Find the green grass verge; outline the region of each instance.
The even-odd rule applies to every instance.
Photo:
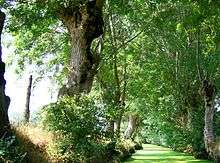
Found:
[[[202,160],[198,160],[193,157],[193,156],[183,153],[172,151],[171,149],[158,146],[149,144],[143,144],[143,150],[140,150],[133,154],[131,158],[124,162],[125,163],[165,163],[212,163],[212,161]]]

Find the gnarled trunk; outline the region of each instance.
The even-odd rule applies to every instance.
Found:
[[[128,125],[126,130],[125,131],[124,135],[125,139],[127,139],[131,138],[135,131],[137,126],[138,117],[139,116],[130,114],[129,117]]]
[[[4,78],[5,69],[5,65],[3,61],[2,63],[2,53],[1,40],[1,36],[4,24],[5,19],[5,15],[0,9],[0,138],[4,137],[10,129],[10,125],[8,115],[8,108],[10,103],[10,99],[9,97],[5,95],[5,86],[6,82]]]
[[[103,0],[92,0],[94,1],[89,1],[84,5],[78,7],[74,9],[70,8],[64,8],[60,13],[60,18],[69,31],[71,39],[71,57],[69,71],[68,81],[66,86],[60,91],[60,95],[74,95],[82,93],[86,93],[90,92],[95,74],[97,73],[97,69],[99,64],[99,56],[92,53],[90,49],[92,41],[97,38],[103,34],[103,25],[102,12]]]
[[[213,119],[215,111],[215,105],[216,89],[214,85],[207,80],[206,79],[203,83],[203,92],[205,104],[205,118],[204,135],[204,139],[206,151],[208,152],[209,156],[213,158],[215,162],[219,163],[220,161],[220,152],[218,148],[218,144],[216,141],[214,132],[213,127]]]

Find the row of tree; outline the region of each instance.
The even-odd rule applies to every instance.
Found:
[[[131,1],[105,0],[44,1],[38,0],[25,2],[21,1],[12,2],[2,1],[3,6],[9,15],[7,29],[15,38],[15,44],[16,50],[12,62],[17,64],[18,73],[22,71],[30,64],[35,65],[37,72],[43,76],[48,76],[60,84],[59,97],[66,96],[79,96],[83,93],[94,92],[100,94],[106,105],[108,116],[109,130],[116,138],[123,132],[127,138],[138,135],[147,141],[166,145],[179,150],[189,150],[199,157],[206,153],[218,163],[220,156],[218,144],[218,122],[219,117],[215,105],[218,99],[220,83],[220,22],[219,9],[220,3],[216,0],[205,0],[201,1],[193,0],[173,1],[167,0],[159,1],[155,0],[151,1],[137,0]],[[2,115],[8,113],[6,108]],[[2,85],[4,91],[4,81]],[[8,124],[8,120],[3,121]]]

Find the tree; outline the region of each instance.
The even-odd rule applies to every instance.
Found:
[[[5,88],[6,80],[4,78],[5,68],[5,64],[6,63],[2,62],[2,51],[1,42],[0,45],[0,138],[4,137],[8,132],[10,128],[10,125],[8,115],[8,108],[10,103],[10,99],[9,97],[5,95]],[[6,17],[4,13],[0,10],[0,43],[1,41],[1,36],[4,25],[5,17]]]
[[[30,117],[30,100],[32,88],[32,84],[33,78],[31,74],[29,78],[29,83],[28,84],[26,98],[25,111],[24,120],[25,118],[25,123],[29,123]]]
[[[63,43],[70,46],[69,50],[65,51],[65,55],[68,61],[68,65],[61,65],[66,67],[67,73],[67,83],[60,91],[60,96],[67,94],[67,95],[71,95],[90,92],[92,85],[94,76],[97,72],[97,68],[99,64],[99,56],[91,51],[91,45],[94,39],[102,35],[103,29],[102,8],[104,4],[104,0],[93,0],[65,1],[60,1],[56,2],[52,0],[47,2],[38,0],[40,1],[31,1],[26,3],[21,1],[18,1],[15,7],[10,9],[10,12],[12,16],[11,19],[16,19],[18,23],[13,23],[9,26],[9,30],[15,32],[13,33],[22,34],[21,36],[29,34],[36,38],[40,38],[42,36],[46,33],[55,33],[57,34],[56,30],[68,39]],[[39,53],[54,54],[58,51],[50,48],[48,52],[42,51],[46,48],[44,47],[41,48]],[[31,49],[36,47],[32,40],[31,45],[27,48]],[[60,32],[59,31],[63,29],[64,27],[64,32]],[[32,56],[32,59],[39,59]],[[23,48],[23,52],[28,49]],[[53,41],[56,43],[52,38],[52,44],[54,44]],[[24,29],[19,31],[18,28]],[[50,31],[52,27],[54,31]],[[27,19],[25,22],[22,20]],[[25,39],[29,39],[27,36]],[[64,34],[67,33],[67,36]],[[60,50],[64,51],[65,49]],[[34,20],[30,19],[33,18]]]
[[[98,81],[101,87],[102,94],[105,101],[108,107],[109,113],[109,122],[113,133],[114,130],[117,137],[123,132],[123,128],[122,124],[124,116],[129,107],[130,101],[126,99],[130,92],[127,92],[127,84],[130,79],[128,67],[132,61],[127,57],[131,56],[136,55],[135,52],[129,49],[132,44],[141,36],[143,29],[136,24],[131,21],[139,18],[131,16],[136,9],[136,6],[132,6],[132,2],[122,1],[112,1],[106,1],[106,6],[104,11],[105,29],[105,47],[102,54],[102,61],[100,65],[98,76]],[[134,10],[129,10],[129,6]]]
[[[128,125],[127,129],[125,130],[124,137],[127,139],[133,138],[132,137],[137,127],[138,123],[138,116],[133,114],[134,115],[130,114],[129,116]]]
[[[105,22],[105,47],[97,53],[95,52],[100,44],[100,41],[93,41],[103,33],[103,24],[102,15],[103,1],[60,1],[49,0],[45,2],[39,0],[25,3],[20,1],[11,10],[11,24],[9,28],[12,33],[17,35],[17,54],[21,54],[19,64],[23,65],[26,60],[31,64],[42,65],[51,65],[45,69],[46,73],[53,71],[50,76],[54,77],[57,71],[66,77],[66,85],[60,89],[60,96],[67,95],[72,95],[90,92],[95,74],[99,71],[93,92],[101,95],[105,108],[103,112],[107,111],[106,121],[108,121],[112,135],[120,135],[121,131],[125,130],[125,137],[129,138],[139,129],[142,136],[148,141],[169,146],[177,150],[188,150],[198,157],[207,157],[207,152],[215,159],[219,159],[215,150],[216,142],[213,128],[218,126],[212,122],[219,118],[215,113],[214,100],[219,93],[220,83],[219,62],[220,10],[215,6],[219,6],[219,2],[206,0],[202,1],[174,1],[170,0],[154,1],[135,0],[131,1],[106,0],[106,6],[103,14]],[[210,95],[208,90],[216,89]],[[203,93],[199,93],[202,87]],[[207,81],[206,86],[203,84]]]
[[[96,38],[103,34],[103,30],[102,9],[104,1],[102,0],[87,1],[86,5],[82,5],[82,7],[75,8],[74,10],[71,8],[66,8],[60,11],[59,16],[60,18],[67,28],[70,34],[72,50],[71,51],[70,72],[67,85],[64,91],[64,94],[77,94],[81,92],[87,93],[90,92],[92,85],[94,76],[97,71],[97,67],[99,63],[99,56],[94,56],[90,50],[92,41]]]
[[[204,136],[204,140],[206,149],[209,154],[214,160],[216,163],[220,161],[220,155],[219,151],[218,142],[216,142],[215,132],[214,131],[213,122],[215,110],[216,89],[215,85],[214,85],[207,80],[204,80],[203,84],[203,88],[202,92],[204,97],[205,105],[205,117]]]

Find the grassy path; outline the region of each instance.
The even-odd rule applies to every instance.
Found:
[[[187,154],[182,153],[173,151],[171,149],[158,146],[149,144],[144,144],[143,146],[143,150],[140,150],[133,154],[131,158],[124,162],[125,163],[212,163],[212,161],[200,160],[196,160],[194,157]]]

